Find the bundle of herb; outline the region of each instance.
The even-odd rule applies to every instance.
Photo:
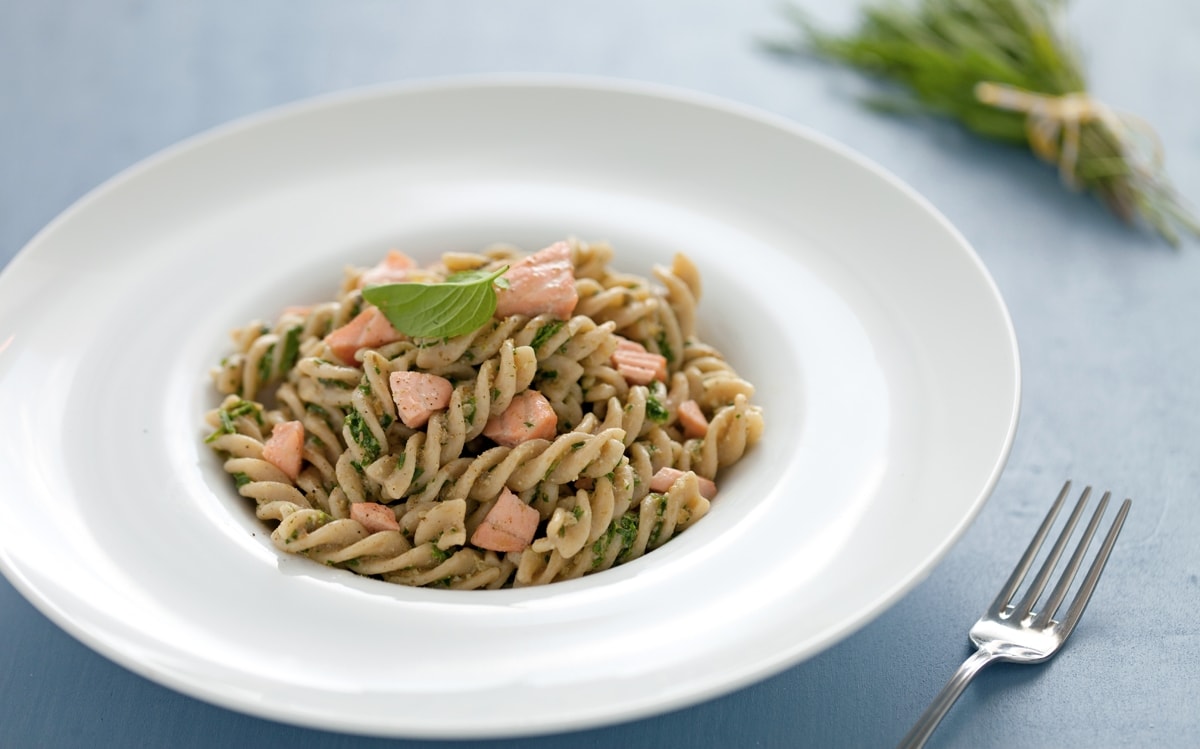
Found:
[[[1077,54],[1061,28],[1063,0],[916,0],[916,5],[884,0],[884,4],[864,9],[857,30],[843,36],[818,29],[801,11],[789,9],[799,33],[795,40],[771,44],[775,51],[790,54],[816,54],[857,67],[903,85],[910,95],[871,98],[867,103],[892,112],[929,112],[954,118],[981,136],[1023,145],[1058,167],[1065,184],[1092,191],[1122,220],[1146,224],[1173,245],[1179,243],[1181,229],[1200,237],[1200,225],[1183,204],[1163,173],[1162,154],[1153,131],[1141,120],[1117,114],[1087,95],[1084,73]]]

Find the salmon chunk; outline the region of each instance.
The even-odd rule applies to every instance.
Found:
[[[578,301],[569,245],[565,242],[558,242],[518,261],[501,277],[508,281],[508,289],[498,289],[496,317],[505,317],[518,314],[532,317],[541,314],[549,314],[564,321],[570,317]]]
[[[415,267],[414,261],[402,252],[393,249],[389,251],[387,255],[380,263],[364,272],[358,282],[358,288],[402,282],[407,280],[410,269]]]
[[[667,362],[665,356],[648,352],[642,344],[618,336],[618,345],[611,357],[611,363],[629,385],[647,385],[656,380],[665,382],[667,375]]]
[[[479,548],[500,552],[521,552],[533,541],[540,518],[538,511],[526,504],[509,489],[504,488],[498,500],[484,518],[482,523],[471,536],[470,543]]]
[[[688,400],[679,405],[678,416],[685,438],[703,438],[708,432],[708,421],[697,402],[693,400]]]
[[[422,427],[427,423],[432,414],[446,407],[449,403],[453,388],[451,381],[440,376],[428,373],[404,371],[391,372],[389,383],[400,420],[407,426],[414,429]]]
[[[355,502],[350,505],[350,517],[361,524],[369,533],[391,530],[399,530],[400,526],[393,511],[385,505],[369,502]]]
[[[490,418],[483,430],[483,435],[504,446],[511,447],[532,439],[542,439],[553,440],[557,433],[557,416],[546,397],[536,390],[527,390],[512,399],[509,406],[501,413]]]
[[[650,482],[650,490],[656,492],[668,492],[672,486],[685,472],[664,466],[655,473]],[[714,482],[703,477],[697,476],[700,494],[707,499],[712,499],[718,491]]]
[[[349,322],[328,334],[324,340],[336,357],[348,365],[357,365],[354,353],[365,348],[376,348],[402,339],[403,335],[394,328],[383,313],[376,306],[368,306]]]
[[[289,421],[274,425],[269,437],[263,445],[263,459],[278,468],[294,482],[300,473],[305,432],[303,424],[299,421]]]

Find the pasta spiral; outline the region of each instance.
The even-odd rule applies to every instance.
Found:
[[[278,550],[395,584],[471,589],[535,585],[580,577],[640,558],[705,516],[720,469],[741,459],[764,433],[763,411],[752,403],[754,387],[696,333],[701,276],[682,253],[647,278],[612,271],[613,250],[606,244],[569,240],[532,256],[502,244],[477,252],[450,252],[423,269],[396,252],[375,268],[347,268],[333,300],[286,310],[271,324],[254,321],[232,332],[234,351],[212,370],[213,384],[224,400],[204,417],[212,432],[207,439],[242,496],[253,501]],[[371,309],[361,290],[380,279],[438,283],[454,272],[502,269],[518,294],[522,269],[551,250],[558,253],[573,289],[570,312],[543,306],[497,316],[466,334],[443,338],[412,337],[391,329],[372,339],[355,327]],[[633,347],[662,366],[652,381],[628,370],[618,352]],[[361,336],[345,348],[346,330]]]

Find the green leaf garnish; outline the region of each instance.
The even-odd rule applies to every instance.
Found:
[[[438,283],[406,282],[367,287],[362,291],[363,298],[380,309],[396,330],[414,338],[454,337],[478,329],[493,316],[497,303],[495,287],[508,266],[504,266],[494,271],[474,270],[455,273]]]

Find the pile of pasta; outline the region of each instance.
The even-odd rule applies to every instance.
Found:
[[[331,345],[337,333],[374,308],[363,300],[362,287],[391,278],[435,282],[459,271],[514,266],[528,256],[514,247],[498,246],[472,253],[447,253],[432,267],[416,268],[395,251],[376,268],[348,268],[335,301],[286,309],[273,324],[255,321],[232,333],[236,350],[211,372],[224,401],[205,416],[212,433],[207,437],[242,496],[255,501],[257,517],[273,526],[271,540],[280,550],[397,584],[473,589],[536,585],[583,576],[638,558],[705,516],[721,469],[739,460],[763,432],[762,411],[750,402],[754,390],[713,347],[696,337],[696,307],[702,288],[695,264],[680,253],[669,267],[654,267],[654,280],[613,271],[611,246],[572,240],[565,243],[577,300],[569,315],[498,314],[477,330],[452,338],[412,338],[396,332],[388,342],[352,350]],[[448,397],[419,427],[406,424],[393,382],[412,376],[394,373],[422,373],[449,382]],[[536,398],[554,410],[550,433],[508,445],[491,439],[488,430],[523,398]],[[623,364],[622,352],[662,365],[652,376]]]

